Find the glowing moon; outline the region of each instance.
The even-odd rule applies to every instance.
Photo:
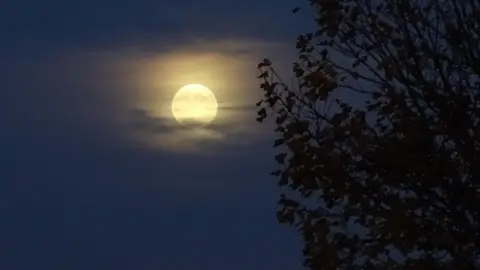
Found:
[[[209,88],[199,84],[189,84],[178,90],[174,96],[172,102],[172,114],[179,123],[184,124],[208,124],[216,117],[218,106],[218,104],[214,94]]]

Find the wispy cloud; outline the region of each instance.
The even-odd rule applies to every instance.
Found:
[[[207,125],[183,125],[178,123],[173,117],[152,115],[149,111],[142,109],[134,109],[130,111],[126,124],[131,133],[144,142],[163,149],[177,152],[184,151],[213,154],[217,153],[222,150],[221,148],[230,145],[242,145],[252,143],[255,139],[254,132],[255,128],[252,128],[250,119],[245,119],[245,115],[251,111],[249,106],[230,106],[221,109],[223,114],[229,111],[236,115],[236,119],[222,120],[215,120],[211,123]]]

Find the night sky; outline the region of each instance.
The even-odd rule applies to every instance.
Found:
[[[255,101],[261,96],[256,65],[267,56],[287,75],[295,53],[295,37],[308,30],[308,18],[291,15],[291,10],[300,3],[293,0],[266,1],[118,0],[2,0],[0,6],[0,147],[0,269],[13,270],[160,269],[164,270],[191,269],[299,269],[301,265],[301,244],[293,228],[277,224],[275,213],[279,192],[275,178],[268,176],[274,167],[272,143],[275,138],[270,126],[256,123]],[[211,88],[220,103],[217,117],[208,127],[192,130],[178,124],[167,111],[173,95],[182,85],[198,82]]]

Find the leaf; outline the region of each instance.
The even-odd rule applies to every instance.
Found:
[[[266,115],[266,109],[264,108],[262,108],[258,110],[257,115],[262,116],[262,115]]]
[[[281,172],[280,170],[276,170],[270,173],[272,174],[270,175],[275,176],[279,176]]]
[[[295,103],[293,99],[294,98],[288,97],[286,99],[286,107],[287,111],[291,112]]]
[[[258,110],[257,113],[258,117],[255,119],[259,122],[262,122],[267,116],[266,109],[264,108],[262,108]]]
[[[268,98],[267,101],[267,102],[270,107],[274,107],[278,101],[280,99],[276,96],[272,96]]]
[[[259,69],[263,67],[267,67],[271,65],[271,61],[265,58],[262,62],[257,65],[257,66]]]
[[[279,139],[275,140],[275,141],[273,145],[273,147],[277,147],[283,144],[284,142],[284,140],[282,139]]]
[[[352,72],[350,73],[352,77],[356,80],[360,77],[359,76],[358,72]]]
[[[279,164],[284,164],[284,160],[287,155],[287,153],[280,153],[281,154],[277,154],[275,157],[275,161]]]
[[[264,79],[268,77],[268,71],[264,71],[256,78],[263,78]]]
[[[275,122],[276,122],[277,125],[280,125],[284,123],[287,117],[287,114],[283,113],[284,114],[281,114],[277,117]]]
[[[288,184],[289,176],[289,174],[285,171],[281,173],[280,181],[279,182],[279,186],[284,186]]]

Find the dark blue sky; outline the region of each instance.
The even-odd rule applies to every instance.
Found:
[[[151,269],[299,269],[301,264],[300,244],[293,229],[278,225],[275,216],[278,193],[275,179],[267,176],[273,167],[272,133],[256,123],[253,105],[260,93],[255,77],[257,63],[265,56],[271,56],[288,71],[289,57],[295,50],[294,37],[304,29],[305,21],[291,15],[290,10],[298,4],[294,0],[272,1],[203,1],[181,0],[174,1],[144,0],[5,0],[0,6],[0,116],[2,126],[0,133],[0,269],[24,270]],[[221,106],[218,119],[205,133],[191,134],[181,129],[158,109],[182,83],[207,83],[217,95]]]

